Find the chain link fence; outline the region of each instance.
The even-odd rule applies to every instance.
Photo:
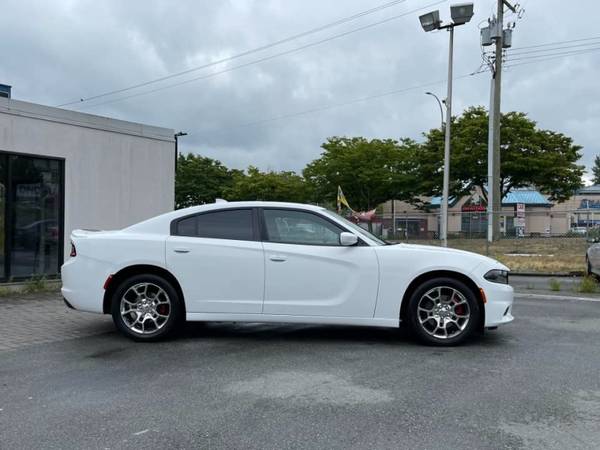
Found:
[[[448,247],[460,249],[487,255],[504,263],[516,272],[551,273],[580,273],[586,270],[585,252],[594,239],[600,239],[600,211],[563,210],[546,209],[536,211],[527,211],[505,210],[498,212],[500,227],[499,237],[491,243],[487,241],[488,213],[483,210],[448,212]],[[389,241],[431,245],[441,245],[439,234],[440,212],[399,212],[394,214],[383,214],[371,225],[373,233]]]

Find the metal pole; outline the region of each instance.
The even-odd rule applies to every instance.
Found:
[[[441,222],[441,237],[443,246],[447,248],[448,214],[449,186],[451,132],[451,124],[452,88],[453,66],[453,48],[454,26],[449,26],[449,50],[448,73],[448,82],[446,104],[445,146],[444,149],[444,161],[443,184],[443,188],[441,210],[442,215]]]
[[[444,126],[444,118],[442,102],[437,95],[431,92],[425,92],[426,95],[429,95],[435,98],[439,106],[441,119],[441,130],[443,130]]]
[[[178,134],[174,134],[175,144],[175,162],[174,167],[175,175],[176,177],[178,162]]]
[[[497,195],[494,196],[492,207],[493,209],[493,239],[498,239],[500,231],[499,214],[501,207],[502,187],[500,183],[500,166],[501,162],[500,147],[500,130],[501,108],[501,86],[502,64],[503,41],[502,37],[503,23],[504,0],[497,0],[497,21],[499,29],[499,36],[495,42],[495,68],[493,76],[494,82],[492,128],[493,126],[493,155],[494,159],[493,172],[493,185]]]
[[[396,228],[396,216],[395,203],[395,199],[392,199],[392,225],[391,229],[392,233],[391,238],[393,240],[395,240]]]
[[[488,163],[487,186],[487,208],[488,212],[487,235],[487,242],[493,242],[494,238],[493,226],[494,220],[494,205],[497,189],[494,180],[494,157],[493,146],[494,138],[493,121],[494,105],[494,79],[492,76],[490,90],[489,124],[488,131]]]

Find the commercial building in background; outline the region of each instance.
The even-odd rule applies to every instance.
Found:
[[[119,229],[142,220],[173,209],[174,201],[174,145],[173,130],[76,112],[10,99],[10,87],[4,86],[0,91],[8,93],[0,96],[0,282],[28,278],[34,276],[55,276],[69,252],[69,234],[75,228],[102,229]]]
[[[576,191],[575,195],[563,204],[570,212],[570,226],[579,230],[600,227],[600,185],[594,185],[582,188]]]
[[[501,236],[542,236],[563,235],[577,231],[582,227],[600,225],[600,186],[593,186],[577,191],[570,200],[560,203],[553,202],[535,189],[515,189],[503,197],[500,218]],[[392,237],[392,230],[395,229],[395,236],[401,239],[411,238],[416,239],[437,239],[439,235],[440,197],[421,199],[429,205],[424,209],[418,209],[410,204],[396,200],[394,210],[391,201],[384,203],[381,217],[383,234]],[[450,237],[485,238],[487,230],[487,204],[481,192],[475,190],[469,195],[458,198],[451,198],[449,203],[448,232]]]

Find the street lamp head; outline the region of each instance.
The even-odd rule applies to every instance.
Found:
[[[175,136],[178,137],[184,136],[188,135],[188,133],[180,131],[180,132],[175,133]]]
[[[420,16],[419,19],[421,23],[422,28],[427,32],[439,29],[441,22],[439,18],[439,10],[436,10]]]
[[[451,17],[455,25],[461,25],[466,23],[470,21],[474,13],[474,7],[473,3],[463,3],[459,4],[451,5]]]

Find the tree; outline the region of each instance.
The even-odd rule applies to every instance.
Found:
[[[219,161],[206,157],[189,153],[188,155],[179,155],[175,183],[175,196],[176,208],[182,208],[195,205],[214,202],[216,198],[222,198],[226,189],[232,186],[234,176],[240,171],[234,170],[230,170]]]
[[[593,179],[592,180],[595,185],[600,185],[600,155],[595,156],[594,165],[592,168]]]
[[[550,196],[550,200],[559,201],[567,200],[580,185],[584,167],[576,164],[581,156],[581,147],[574,144],[571,138],[557,132],[538,129],[535,122],[529,119],[526,114],[518,112],[509,112],[501,116],[501,183],[503,196],[512,189],[533,186]],[[480,187],[485,197],[486,193],[484,187],[487,183],[487,160],[488,116],[484,107],[473,107],[466,110],[460,117],[452,119],[452,131],[450,177],[452,181],[450,188],[451,195],[461,196],[468,193],[475,187]],[[423,194],[432,195],[440,195],[442,186],[444,135],[443,130],[434,129],[426,133],[422,149],[417,156],[420,185]]]
[[[313,186],[315,197],[320,202],[327,201],[335,205],[338,186],[341,186],[348,201],[353,209],[367,211],[392,198],[409,199],[415,195],[414,158],[419,146],[413,141],[407,139],[399,142],[391,139],[382,140],[378,139],[369,140],[361,137],[331,137],[322,145],[323,151],[319,159],[312,161],[303,171],[304,177]]]
[[[276,172],[274,171],[262,172],[256,167],[250,166],[247,170],[247,175],[241,172],[235,175],[231,187],[226,190],[225,195],[228,200],[248,200],[281,201],[304,203],[310,201],[310,188],[302,177],[293,172],[289,171]]]

